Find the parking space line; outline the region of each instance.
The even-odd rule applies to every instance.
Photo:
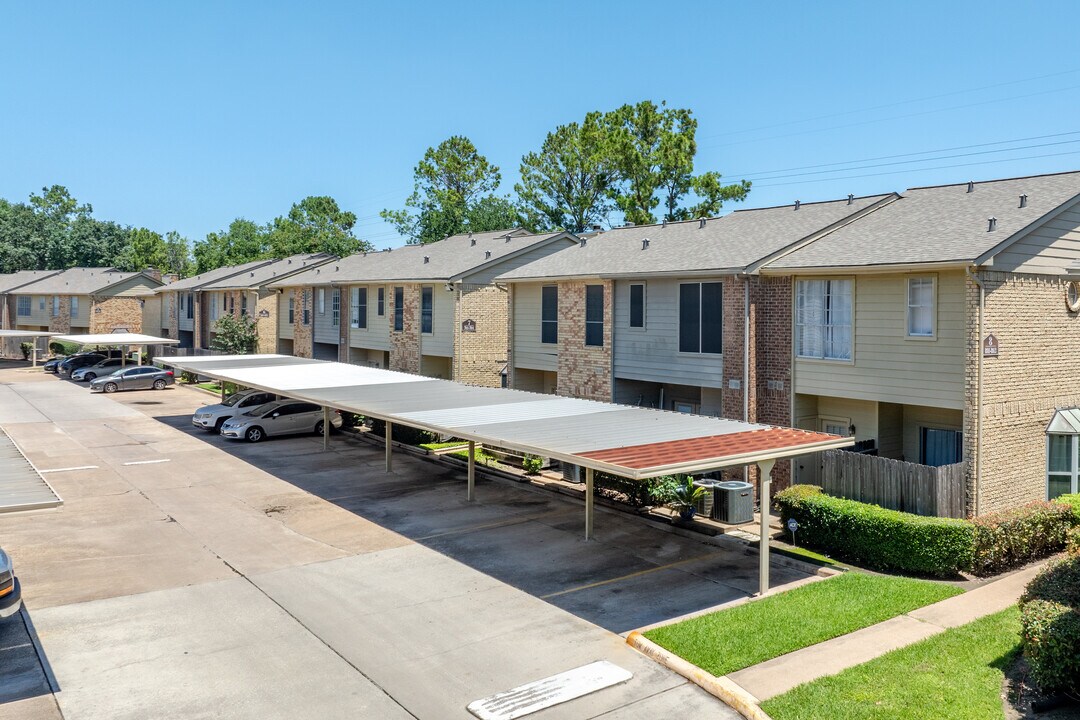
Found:
[[[62,468],[48,469],[43,469],[39,471],[41,474],[74,471],[81,470],[98,469],[99,466],[93,465],[89,465],[85,466],[78,466]]]
[[[638,571],[614,578],[587,584],[540,596],[541,599],[548,599],[576,592],[606,585],[668,569],[703,560],[714,558],[717,553],[710,554],[689,558],[663,565]]]
[[[154,459],[156,460],[132,461],[123,463],[124,466],[140,465],[155,464],[161,463],[170,462],[170,459]]]

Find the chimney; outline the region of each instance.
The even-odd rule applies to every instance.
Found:
[[[974,189],[974,185],[973,181],[969,181],[967,185],[967,193],[972,193]]]
[[[707,222],[707,218],[701,218],[699,221],[699,229],[701,229],[705,228]]]
[[[854,196],[853,194],[848,194],[847,198],[847,202],[848,206],[853,204]]]
[[[794,204],[794,210],[796,210],[796,211],[800,209],[801,202],[800,200],[796,200]]]
[[[988,220],[988,232],[996,231],[997,218],[995,217],[990,217]]]
[[[642,241],[642,250],[644,250],[648,248],[650,244],[650,240],[648,238],[644,238]]]
[[[1019,197],[1019,208],[1024,208],[1027,206],[1027,202],[1028,198],[1027,194],[1021,194]]]
[[[179,280],[179,274],[175,273],[170,273],[162,276],[162,279],[166,284],[176,282]]]
[[[156,280],[160,281],[162,276],[161,271],[156,268],[151,266],[146,268],[143,272],[147,275],[151,276]]]

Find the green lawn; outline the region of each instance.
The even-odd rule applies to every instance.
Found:
[[[1001,720],[1003,712],[1000,694],[1004,672],[1019,648],[1019,612],[1015,607],[891,653],[838,674],[805,684],[762,704],[762,708],[775,720],[863,720],[913,720],[927,718],[938,720]]]
[[[428,450],[438,450],[450,447],[458,447],[463,445],[467,445],[467,441],[456,440],[458,441],[437,442],[431,443],[424,443],[419,446],[420,448]]]
[[[849,572],[840,576],[807,585],[753,602],[646,632],[646,637],[672,652],[715,675],[723,675],[808,646],[866,627],[960,593],[956,587],[922,580]]]
[[[845,567],[842,563],[821,553],[799,546],[785,545],[779,546],[774,543],[771,546],[771,551],[801,560],[824,566],[835,567]]]

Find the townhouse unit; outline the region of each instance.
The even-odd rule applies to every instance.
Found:
[[[1080,212],[1080,172],[912,189],[853,223],[837,229],[761,268],[764,277],[792,283],[793,422],[800,427],[855,436],[862,451],[921,464],[941,465],[965,461],[967,514],[975,515],[1078,490],[1078,429],[1054,419],[1080,403],[1080,377],[1070,356],[1080,345]],[[797,479],[813,483],[820,471],[817,459],[797,462]]]
[[[85,331],[91,333],[126,332],[156,334],[161,331],[159,299],[154,290],[163,284],[159,272],[152,269],[140,272],[123,272],[113,268],[73,268],[62,271],[47,271],[44,277],[18,286],[7,294],[14,306],[12,329],[35,330],[63,333]]]
[[[281,291],[279,311],[279,351],[300,356],[351,362],[487,386],[499,386],[504,382],[509,308],[506,289],[495,282],[496,275],[544,257],[577,242],[569,233],[532,234],[520,229],[455,235],[434,243],[354,255],[270,284]]]
[[[243,264],[219,268],[173,282],[159,289],[161,316],[163,336],[180,340],[179,349],[209,348],[211,316],[209,305],[201,292],[204,285],[268,265],[271,260],[258,260]]]
[[[19,288],[41,279],[57,274],[60,270],[25,270],[7,274],[0,274],[0,329],[11,330],[16,329],[17,301]],[[17,338],[5,338],[0,345],[0,356],[7,357],[21,357],[20,344],[26,340]]]

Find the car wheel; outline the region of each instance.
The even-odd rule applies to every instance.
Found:
[[[250,442],[255,443],[261,441],[264,437],[264,431],[259,427],[250,427],[245,434],[245,439]]]
[[[220,434],[221,429],[227,418],[218,418],[213,427],[214,428],[208,428],[207,431],[216,434]]]
[[[86,373],[83,379],[89,382],[94,380],[98,376],[94,373]]]
[[[322,435],[324,430],[324,422],[321,420],[316,423],[314,430],[314,435]]]
[[[118,388],[117,384],[113,382],[105,383],[103,390],[107,393],[111,393],[116,392]]]
[[[165,380],[159,378],[159,379],[155,380],[152,387],[156,390],[161,390],[165,389],[166,385]]]

